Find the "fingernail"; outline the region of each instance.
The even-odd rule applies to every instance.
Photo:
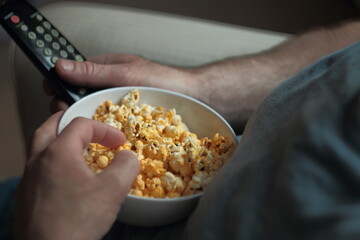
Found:
[[[72,61],[66,60],[61,60],[60,63],[61,67],[66,71],[72,71],[74,68],[74,63]]]

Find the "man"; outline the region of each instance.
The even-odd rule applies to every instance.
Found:
[[[242,140],[235,155],[223,168],[206,191],[197,208],[188,221],[159,229],[143,229],[118,225],[118,234],[129,238],[139,236],[157,238],[180,237],[192,239],[358,239],[360,235],[358,225],[360,214],[357,205],[360,196],[358,188],[360,161],[359,153],[360,135],[359,127],[360,55],[360,22],[354,21],[328,29],[321,29],[301,35],[280,46],[260,54],[230,59],[192,69],[177,68],[154,63],[136,56],[112,55],[93,58],[93,62],[79,63],[61,60],[56,65],[57,72],[66,80],[74,84],[105,87],[129,85],[145,85],[179,91],[199,99],[218,110],[240,134],[246,125]],[[80,119],[69,125],[66,131],[57,137],[54,131],[61,112],[51,117],[36,133],[29,156],[17,203],[17,231],[19,239],[92,239],[101,238],[111,226],[137,169],[136,162],[130,152],[119,153],[114,165],[102,175],[91,175],[79,161],[83,147],[91,140],[111,145],[114,138],[122,139],[121,133],[114,133],[111,129],[88,120]],[[110,192],[115,188],[124,189],[119,195],[97,199],[98,188],[85,187],[85,192],[70,187],[89,182],[106,186],[101,191]],[[107,201],[110,207],[99,211],[87,201],[88,196],[96,201]],[[63,102],[54,101],[54,109],[67,109]],[[81,125],[87,125],[91,131],[73,131]],[[64,153],[75,160],[70,162],[61,157]],[[113,177],[123,172],[129,173],[119,179]],[[333,54],[310,64],[328,53]],[[46,86],[47,93],[52,91]]]

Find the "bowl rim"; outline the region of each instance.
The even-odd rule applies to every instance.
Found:
[[[137,196],[130,193],[126,194],[128,198],[132,198],[138,200],[144,200],[154,202],[171,202],[184,201],[194,199],[200,197],[204,194],[204,190],[201,192],[185,196],[176,197],[172,198],[158,198],[142,196]]]
[[[177,96],[181,98],[184,98],[190,101],[192,101],[205,108],[208,110],[222,121],[227,127],[230,131],[232,136],[236,143],[236,141],[237,137],[233,129],[230,125],[225,119],[225,118],[212,108],[208,105],[194,98],[181,93],[170,90],[159,88],[143,86],[125,86],[123,87],[112,87],[97,91],[86,96],[80,99],[70,106],[69,107],[64,113],[61,117],[60,122],[59,120],[58,126],[57,133],[59,133],[63,130],[62,128],[60,132],[60,127],[64,125],[63,122],[65,118],[72,108],[76,107],[76,106],[90,98],[92,98],[98,95],[107,94],[105,93],[121,90],[125,90],[127,89],[128,91],[137,88],[135,89],[142,90],[148,90],[156,92],[160,92]]]

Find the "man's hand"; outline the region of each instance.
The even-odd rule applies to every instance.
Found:
[[[60,77],[74,85],[106,88],[110,87],[129,86],[148,86],[161,88],[176,91],[198,98],[198,87],[199,83],[196,78],[197,75],[190,69],[184,68],[177,68],[155,63],[144,58],[133,55],[111,54],[113,55],[106,55],[89,58],[89,61],[82,63],[60,59],[56,64],[55,68]],[[63,102],[56,100],[51,107],[52,111],[65,110],[68,106]],[[45,80],[44,89],[49,95],[53,95],[52,91]]]
[[[125,137],[119,130],[98,122],[82,118],[77,118],[66,127],[58,137],[56,133],[58,121],[63,113],[59,112],[48,119],[35,133],[29,151],[24,175],[18,193],[16,202],[15,229],[16,239],[100,239],[108,231],[115,220],[121,205],[130,189],[132,183],[139,171],[138,161],[133,153],[129,151],[122,151],[116,154],[111,165],[99,174],[93,173],[86,164],[82,156],[83,150],[89,142],[96,142],[111,148],[121,145],[125,142]]]

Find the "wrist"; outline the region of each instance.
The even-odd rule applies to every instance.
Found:
[[[197,68],[197,78],[202,92],[199,96],[199,99],[212,107],[217,111],[232,125],[236,132],[240,133],[248,119],[262,101],[274,87],[285,79],[280,77],[281,69],[271,55],[271,53],[263,53],[255,55],[247,56],[237,58],[232,58]]]

